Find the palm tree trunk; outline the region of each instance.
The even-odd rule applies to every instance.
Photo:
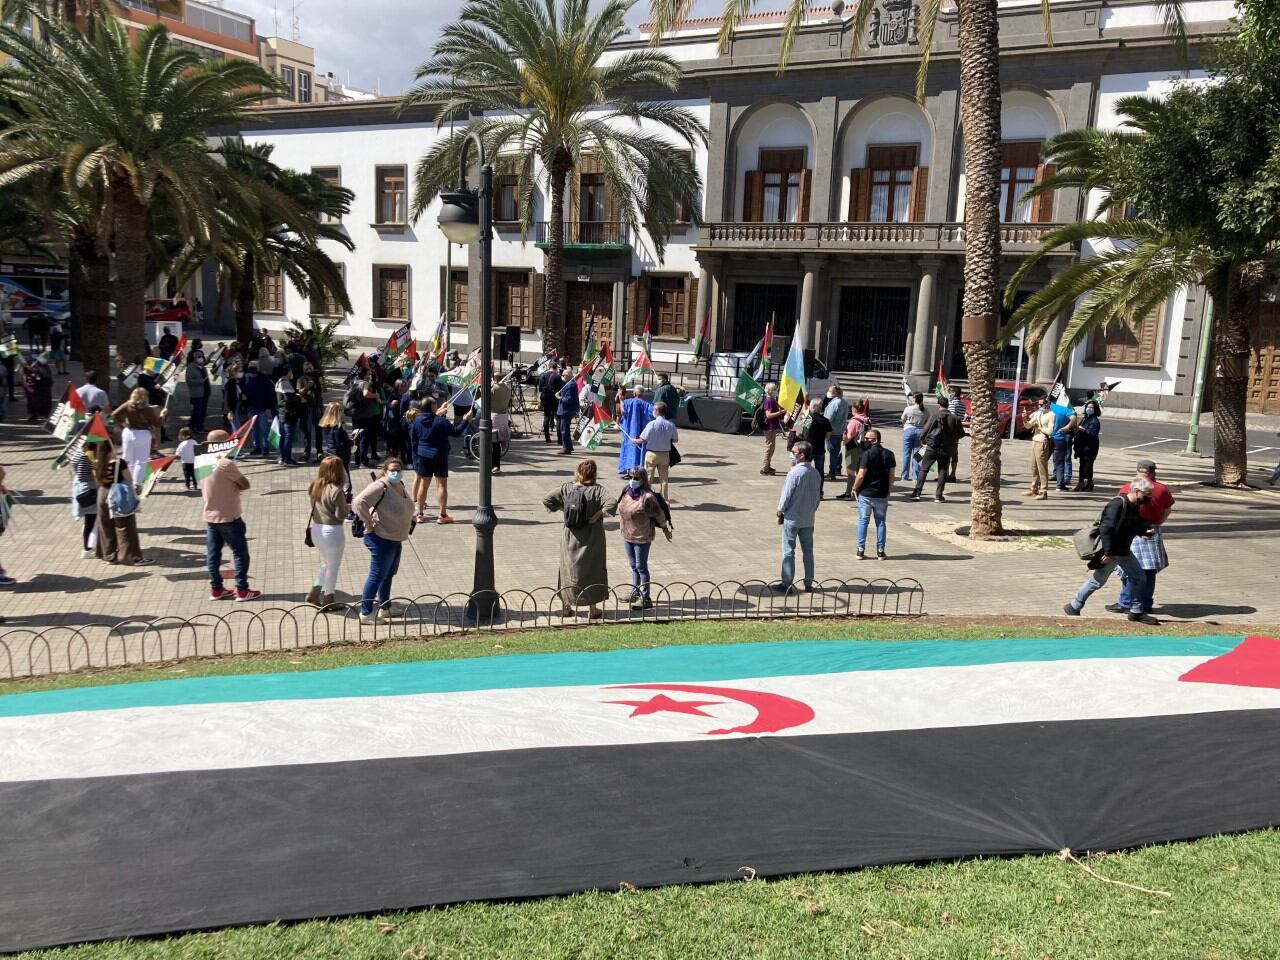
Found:
[[[1214,447],[1215,483],[1225,486],[1235,486],[1247,483],[1247,459],[1246,408],[1252,320],[1256,316],[1260,293],[1267,274],[1255,264],[1246,264],[1236,271],[1231,281],[1228,306],[1214,326],[1213,335],[1214,378],[1213,385]]]
[[[995,536],[1003,533],[999,489],[1001,448],[994,391],[997,352],[995,340],[998,330],[998,275],[1000,259],[999,212],[1000,151],[1001,147],[998,17],[997,0],[960,0],[958,7],[960,60],[960,97],[965,159],[965,251],[963,313],[961,337],[969,378],[972,413],[971,454],[971,537]]]
[[[76,229],[69,245],[69,271],[75,334],[74,340],[78,345],[76,358],[82,360],[86,371],[98,371],[100,385],[107,387],[111,374],[109,340],[109,304],[111,297],[110,260],[101,250],[97,236],[93,232]]]
[[[115,187],[113,198],[113,234],[116,276],[114,285],[116,309],[116,353],[121,368],[145,355],[144,331],[146,282],[146,208],[126,181]]]
[[[236,338],[242,344],[247,344],[253,335],[256,298],[254,277],[256,269],[253,254],[246,253],[243,259],[241,276],[235,299],[235,312]]]
[[[548,230],[545,279],[546,287],[544,314],[544,351],[554,348],[559,350],[566,344],[564,309],[565,292],[562,270],[564,235],[564,188],[572,160],[567,151],[561,150],[556,156],[552,166],[550,208],[548,212]]]

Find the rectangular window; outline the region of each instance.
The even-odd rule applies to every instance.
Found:
[[[869,221],[882,223],[901,223],[910,221],[913,172],[917,161],[917,145],[900,146],[868,146],[867,163],[870,173],[870,198]]]
[[[649,307],[653,321],[652,331],[655,336],[667,338],[688,339],[692,335],[689,329],[686,277],[654,276],[650,278]]]
[[[1089,358],[1097,364],[1135,365],[1155,365],[1159,362],[1157,356],[1160,328],[1166,305],[1162,303],[1144,318],[1134,325],[1124,322],[1113,323],[1108,329],[1093,332],[1089,341]]]
[[[580,220],[584,222],[599,223],[605,220],[605,175],[601,173],[582,173],[580,177]]]
[[[311,174],[334,186],[341,186],[341,169],[338,167],[311,167]],[[329,223],[341,223],[341,217],[332,217],[325,214],[322,218],[322,222]]]
[[[451,286],[451,304],[450,323],[465,325],[468,321],[468,305],[469,291],[467,270],[451,270],[450,280]]]
[[[408,270],[407,266],[374,266],[374,299],[377,319],[394,319],[405,320],[409,319]]]
[[[283,313],[283,284],[281,275],[276,274],[264,277],[258,286],[257,295],[256,310],[260,312]]]
[[[1000,201],[1001,221],[1008,223],[1028,223],[1033,221],[1034,203],[1022,196],[1036,182],[1042,145],[1042,141],[1003,142],[1000,187]]]
[[[287,89],[285,96],[289,99],[295,99],[295,72],[293,67],[281,65],[280,70],[280,77],[282,81]]]
[[[339,301],[327,290],[322,297],[312,296],[310,305],[312,315],[330,318],[339,318],[345,315]],[[346,275],[345,270],[345,264],[337,264],[345,286]]]
[[[298,71],[298,101],[304,103],[310,103],[312,98],[311,86],[312,82],[312,76],[310,72],[302,71]]]
[[[495,274],[497,299],[497,320],[500,325],[517,325],[525,329],[533,329],[530,275],[526,272],[500,271]]]
[[[520,220],[519,209],[519,180],[517,176],[511,175],[505,175],[497,178],[494,187],[494,207],[493,218],[499,222],[515,222]]]
[[[402,166],[375,167],[375,186],[377,223],[399,225],[407,222],[406,168]]]
[[[804,166],[804,149],[789,149],[785,150],[761,150],[759,165],[763,178],[762,222],[798,222],[800,203],[801,177]]]

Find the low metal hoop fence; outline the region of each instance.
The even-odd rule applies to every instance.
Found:
[[[763,580],[675,582],[651,585],[651,605],[636,604],[629,586],[600,591],[598,596],[567,597],[554,587],[506,591],[478,604],[468,593],[393,598],[371,623],[361,618],[358,602],[320,610],[310,605],[237,607],[222,615],[200,614],[190,617],[131,617],[108,623],[8,630],[0,635],[0,679],[20,679],[97,669],[398,639],[433,638],[479,631],[495,633],[534,629],[594,625],[651,629],[665,622],[814,618],[918,616],[924,613],[924,588],[917,579],[857,579],[816,581],[810,589],[780,593]]]

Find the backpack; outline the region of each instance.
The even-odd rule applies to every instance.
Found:
[[[130,484],[118,480],[110,489],[108,497],[108,504],[111,517],[126,517],[135,513],[139,507],[139,500]]]
[[[591,513],[585,488],[570,483],[565,489],[563,510],[565,527],[572,530],[583,529],[589,525]]]

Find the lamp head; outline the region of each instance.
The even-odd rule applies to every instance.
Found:
[[[441,196],[442,205],[438,218],[438,223],[449,242],[468,245],[480,240],[478,193],[464,188],[450,191],[442,191]]]

